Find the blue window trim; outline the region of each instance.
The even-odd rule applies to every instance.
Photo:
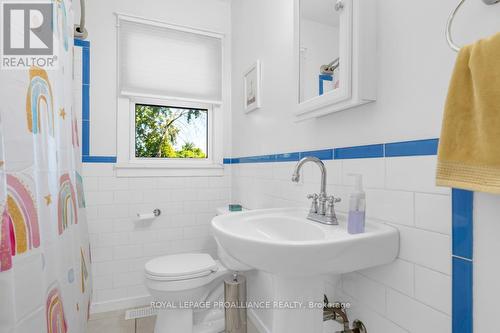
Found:
[[[82,47],[82,122],[82,163],[116,163],[118,157],[114,156],[94,156],[89,153],[91,152],[90,145],[90,69],[90,42],[86,40],[74,39],[74,47]]]
[[[452,333],[473,333],[473,206],[473,192],[456,189],[452,189],[452,240],[453,244],[452,259]],[[268,155],[232,158],[224,158],[224,164],[275,162],[296,161],[305,156],[315,156],[324,160],[333,160],[372,158],[397,158],[415,156],[433,156],[437,155],[439,139],[426,139],[421,140],[397,142],[369,145],[287,153],[280,153]]]

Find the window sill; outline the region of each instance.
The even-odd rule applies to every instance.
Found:
[[[130,163],[120,163],[115,165],[116,177],[220,177],[224,175],[224,166],[221,164],[204,164],[200,165],[190,164],[180,164],[170,165],[166,164]]]

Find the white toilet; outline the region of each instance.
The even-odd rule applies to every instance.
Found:
[[[218,333],[224,331],[224,312],[222,308],[201,311],[186,307],[181,308],[178,306],[186,302],[194,302],[199,303],[207,301],[214,302],[223,300],[223,279],[228,275],[228,271],[220,262],[213,260],[210,255],[198,253],[172,255],[156,258],[145,264],[146,285],[155,301],[167,302],[167,308],[159,309],[155,326],[155,333]]]
[[[199,310],[188,307],[180,308],[178,303],[193,302],[197,303],[206,302],[223,302],[224,295],[223,280],[232,273],[218,261],[213,259],[209,254],[197,253],[186,253],[159,257],[151,260],[145,264],[145,283],[154,300],[161,302],[166,302],[167,307],[158,311],[154,333],[219,333],[224,331],[224,309],[220,307],[203,310]],[[217,209],[217,215],[228,213],[227,209]],[[242,270],[240,266],[230,266],[234,269]]]

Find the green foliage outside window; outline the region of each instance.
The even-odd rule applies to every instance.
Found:
[[[207,139],[207,129],[208,111],[199,109],[187,109],[163,106],[157,106],[136,104],[135,111],[135,150],[136,157],[143,158],[207,158]],[[199,148],[192,140],[197,139]],[[200,132],[204,140],[200,140]]]

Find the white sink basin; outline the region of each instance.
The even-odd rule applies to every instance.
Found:
[[[399,235],[396,229],[387,225],[367,221],[365,233],[356,235],[347,234],[345,218],[342,214],[338,216],[339,226],[324,225],[306,219],[307,211],[303,209],[274,209],[258,210],[218,216],[212,220],[214,235],[221,247],[231,256],[245,264],[256,269],[279,275],[290,276],[312,276],[329,273],[340,274],[388,263],[394,260],[398,254],[399,244]]]
[[[305,305],[311,302],[317,304],[322,303],[324,291],[324,279],[327,275],[337,275],[388,263],[395,259],[399,250],[399,234],[396,228],[367,220],[365,233],[356,235],[347,234],[345,215],[338,215],[339,225],[325,225],[306,219],[307,213],[305,209],[290,208],[257,210],[218,216],[212,220],[213,233],[224,254],[220,259],[230,269],[233,262],[239,262],[247,266],[270,275],[272,279],[271,288],[267,293],[268,301],[299,302],[304,305],[298,309],[271,309],[272,314],[266,313],[261,316],[267,319],[269,332],[278,333],[322,333],[322,306],[312,308]]]

